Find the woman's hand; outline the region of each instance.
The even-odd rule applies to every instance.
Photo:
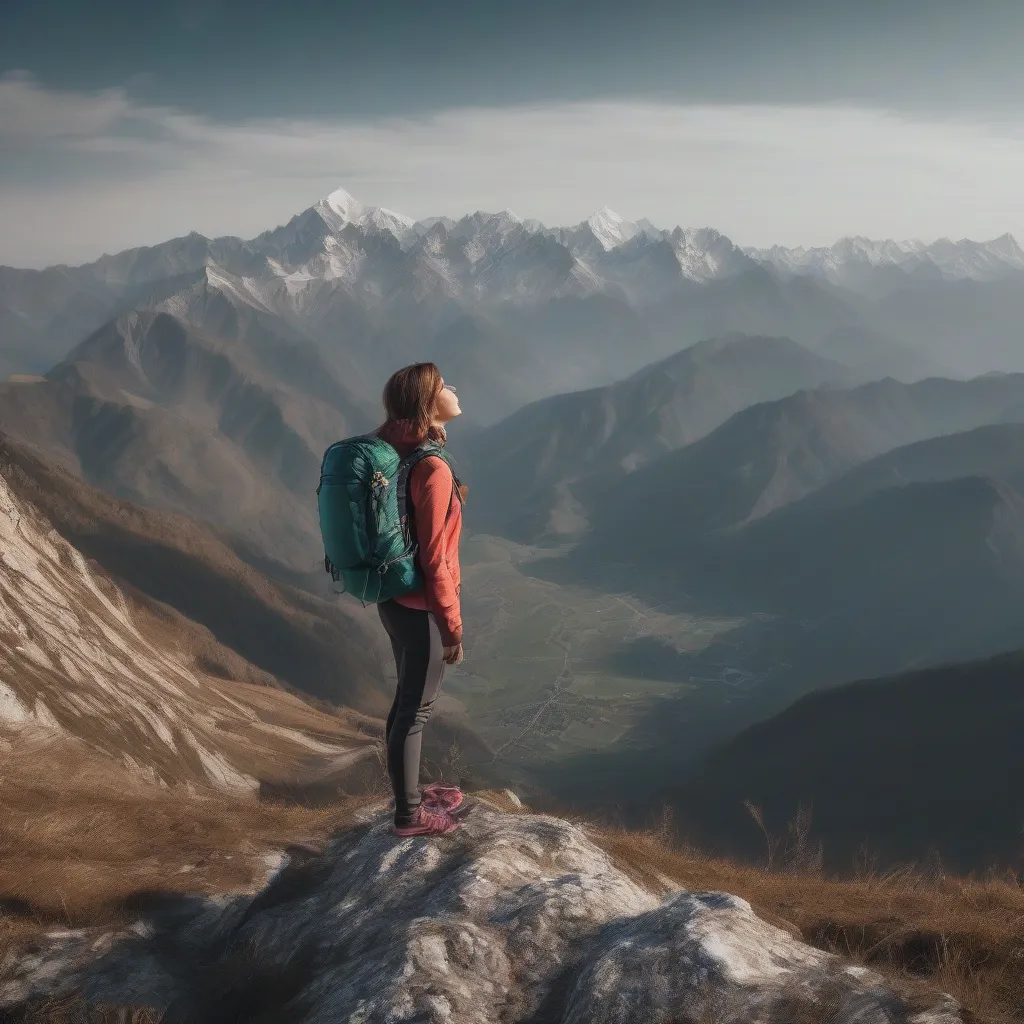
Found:
[[[443,660],[445,664],[452,665],[457,665],[463,663],[463,648],[461,643],[453,646],[445,646],[443,649]]]

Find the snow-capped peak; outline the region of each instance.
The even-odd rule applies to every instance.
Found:
[[[608,207],[603,207],[588,218],[586,223],[598,240],[606,250],[617,247],[637,234],[640,229],[636,223],[627,220]]]
[[[860,236],[843,237],[830,247],[796,248],[774,246],[770,249],[746,249],[747,253],[757,259],[771,263],[786,273],[822,276],[841,284],[849,283],[857,267],[898,267],[908,271],[923,267],[933,267],[946,279],[990,280],[1011,272],[1024,270],[1024,253],[1010,234],[985,242],[941,238],[929,244],[917,239],[903,240],[875,240]]]
[[[415,235],[413,228],[415,222],[410,218],[385,208],[368,206],[358,201],[345,190],[339,188],[317,204],[317,209],[332,230],[339,231],[350,223],[365,228],[390,231],[401,242],[405,242]]]
[[[324,202],[339,215],[349,220],[353,220],[360,216],[364,210],[363,205],[344,189],[339,188],[327,196]]]

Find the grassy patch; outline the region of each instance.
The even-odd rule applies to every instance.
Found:
[[[243,891],[261,883],[269,869],[268,855],[294,844],[318,844],[349,820],[356,801],[315,809],[299,805],[238,799],[183,787],[159,787],[133,775],[118,763],[75,743],[51,741],[21,745],[0,752],[0,964],[14,949],[22,949],[50,928],[119,927],[134,920],[133,898],[139,893],[154,892],[211,894],[228,891]]]
[[[537,555],[536,550],[486,535],[468,539],[463,554],[463,613],[467,639],[467,664],[446,678],[446,690],[465,704],[475,725],[509,763],[554,759],[579,751],[604,749],[625,734],[651,700],[683,696],[695,688],[679,667],[670,672],[652,667],[650,655],[632,657],[653,645],[664,654],[666,665],[675,654],[681,665],[699,657],[739,623],[729,619],[704,619],[651,607],[629,595],[558,584],[531,576],[526,562]],[[719,686],[718,666],[706,666],[699,671],[700,686]]]

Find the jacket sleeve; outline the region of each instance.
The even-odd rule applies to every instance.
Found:
[[[453,646],[462,642],[462,626],[460,602],[457,586],[450,570],[446,539],[446,522],[453,491],[453,477],[450,469],[444,461],[435,457],[427,457],[410,473],[409,492],[414,514],[415,527],[419,551],[419,563],[424,576],[427,604],[435,618],[445,646]]]

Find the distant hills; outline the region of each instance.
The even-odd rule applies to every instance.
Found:
[[[772,402],[762,402],[740,411],[706,437],[646,465],[630,475],[612,478],[594,501],[592,543],[603,547],[615,537],[634,537],[632,551],[641,558],[645,538],[651,538],[658,558],[695,535],[748,523],[801,498],[878,455],[921,440],[1023,418],[1024,375],[987,376],[964,382],[935,378],[908,385],[889,379],[850,389],[807,389]],[[984,458],[980,445],[974,455]]]
[[[32,442],[95,485],[115,495],[208,520],[272,559],[302,572],[315,568],[319,555],[319,534],[312,499],[323,451],[332,441],[375,425],[368,400],[352,393],[313,344],[263,332],[239,342],[211,336],[167,312],[128,313],[92,334],[37,383],[9,384],[0,388],[0,428]]]
[[[700,342],[613,385],[553,397],[527,406],[502,422],[467,439],[467,455],[480,497],[478,520],[483,528],[509,529],[515,538],[526,540],[578,533],[588,518],[572,488],[582,480],[612,476],[614,480],[670,451],[692,444],[737,412],[749,406],[827,382],[837,385],[854,377],[849,369],[815,355],[789,339],[733,335]]]
[[[1021,823],[1024,813],[1020,788],[1008,782],[1024,772],[1024,750],[1020,743],[1024,655],[1019,653],[834,687],[807,695],[782,713],[745,731],[712,754],[672,796],[685,833],[720,850],[763,859],[765,839],[743,805],[745,799],[762,808],[768,829],[787,843],[787,823],[794,819],[801,804],[812,811],[811,840],[822,842],[827,865],[848,870],[863,846],[880,869],[898,862],[924,862],[937,852],[949,869],[975,870],[1021,863]]]

